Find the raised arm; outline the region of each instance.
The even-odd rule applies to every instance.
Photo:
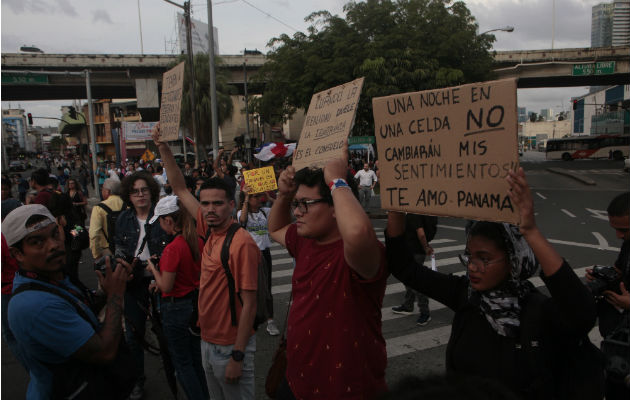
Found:
[[[519,229],[533,251],[541,266],[543,272],[547,277],[552,275],[559,270],[563,263],[563,259],[557,252],[540,231],[536,224],[534,214],[533,200],[530,189],[525,177],[522,167],[516,172],[510,171],[506,179],[510,185],[510,189],[508,194],[511,199],[520,209],[520,216]]]
[[[268,228],[271,238],[275,241],[286,247],[285,237],[287,229],[291,223],[291,215],[290,204],[294,197],[297,190],[297,187],[294,181],[295,171],[294,166],[288,166],[280,175],[278,182],[278,192],[277,197],[272,207],[268,220]]]
[[[224,149],[220,149],[217,156],[213,161],[213,165],[215,175],[223,180],[224,175],[220,164],[224,153]]]
[[[347,262],[362,278],[369,279],[375,277],[378,272],[381,260],[379,243],[369,218],[349,187],[341,187],[332,191],[335,216],[338,228],[344,243],[344,255]],[[324,178],[328,185],[336,179],[347,179],[347,154],[344,158],[329,160],[324,167]]]
[[[195,218],[200,205],[198,201],[187,189],[184,177],[175,160],[170,147],[166,143],[161,141],[159,122],[154,128],[152,132],[152,137],[154,142],[158,148],[163,162],[164,162],[164,168],[167,174],[167,178],[173,191],[173,194],[177,195],[179,199],[190,214]]]
[[[246,226],[248,217],[249,207],[249,200],[250,192],[251,190],[247,184],[246,183],[243,187],[242,192],[245,194],[240,216],[239,221],[239,222],[242,226]]]

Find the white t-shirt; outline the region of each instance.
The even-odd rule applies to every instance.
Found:
[[[120,178],[116,170],[114,169],[109,169],[108,172],[109,176],[111,179],[120,180]]]
[[[363,169],[356,173],[354,177],[355,179],[359,178],[359,185],[362,186],[372,186],[373,182],[377,182],[377,177],[373,170],[370,170],[366,171]]]
[[[141,254],[137,255],[146,234],[145,230],[145,226],[146,220],[142,220],[138,217],[137,219],[140,228],[139,237],[133,256],[138,258],[143,261],[149,260],[150,255],[148,243],[145,243],[144,247]]]
[[[158,184],[160,188],[160,192],[159,196],[160,198],[166,196],[166,193],[164,189],[164,185],[166,184],[166,179],[162,176],[164,175],[153,175],[153,176],[155,180]]]
[[[268,230],[268,222],[267,218],[270,212],[270,208],[266,207],[262,207],[257,213],[248,213],[246,228],[258,246],[260,250],[265,250],[271,246],[271,241]],[[239,210],[237,214],[237,219],[239,219],[243,210]]]

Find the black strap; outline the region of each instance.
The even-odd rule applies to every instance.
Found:
[[[78,300],[68,294],[64,292],[58,288],[46,285],[36,282],[28,282],[21,285],[15,289],[12,295],[12,299],[16,295],[22,292],[29,290],[37,290],[54,294],[64,299],[72,305],[74,306],[78,314],[92,326],[95,331],[98,331],[98,327],[89,316],[83,308]]]
[[[98,206],[105,210],[107,214],[108,215],[114,211],[109,207],[106,205],[102,203],[98,203],[96,206]],[[103,226],[102,225],[101,229],[104,235],[106,240],[109,242],[109,239],[105,230]]]
[[[221,260],[228,283],[229,297],[230,307],[232,326],[237,326],[236,308],[235,301],[236,294],[234,278],[229,268],[229,250],[233,237],[237,230],[241,228],[240,224],[234,223],[228,228],[221,251]],[[242,305],[242,300],[239,293],[239,299]]]

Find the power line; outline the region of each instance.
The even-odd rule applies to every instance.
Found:
[[[288,28],[296,32],[300,31],[299,30],[291,26],[267,12],[252,4],[246,0],[240,0],[247,5],[255,9],[261,13],[283,25]],[[239,1],[239,0],[225,0],[227,1],[216,2],[212,4],[215,5],[231,3]],[[192,3],[193,6],[207,7],[207,3]]]

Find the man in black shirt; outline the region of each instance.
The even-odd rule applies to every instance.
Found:
[[[620,252],[614,266],[620,278],[619,288],[615,291],[607,290],[602,293],[603,297],[597,300],[597,310],[600,334],[605,338],[623,323],[627,324],[630,317],[630,269],[630,192],[625,192],[612,200],[607,209],[610,226],[616,231],[616,236],[623,241]],[[622,384],[616,383],[609,374],[607,378],[606,399],[630,399],[630,389]],[[593,280],[591,270],[587,270],[587,280]]]
[[[437,229],[437,217],[414,214],[406,214],[406,223],[405,238],[408,248],[412,250],[416,262],[422,265],[427,255],[431,256],[434,252],[429,243],[434,237]],[[406,290],[404,302],[400,305],[392,308],[393,313],[406,315],[410,315],[413,311],[414,307],[414,300],[417,300],[419,310],[420,314],[417,320],[417,325],[424,326],[431,320],[430,314],[428,297],[405,285]]]

